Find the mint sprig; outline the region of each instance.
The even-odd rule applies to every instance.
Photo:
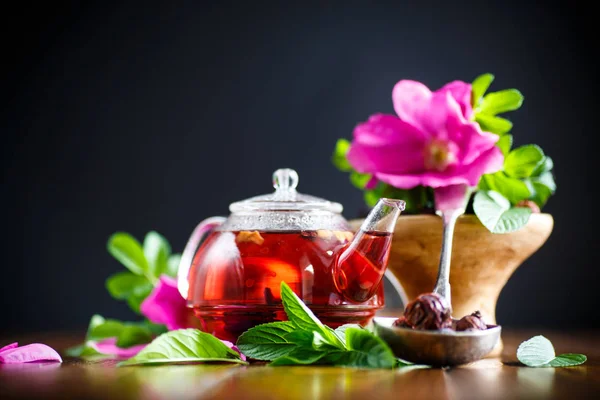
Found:
[[[164,333],[143,349],[135,356],[125,361],[118,364],[118,366],[140,365],[149,364],[196,362],[229,362],[243,364],[248,364],[242,360],[240,354],[226,345],[214,336],[196,329],[181,329]]]
[[[517,357],[520,362],[529,367],[566,367],[580,365],[587,361],[587,357],[582,354],[575,354],[569,353],[556,356],[554,348],[551,342],[542,335],[538,335],[520,344],[517,350]]]
[[[393,368],[407,364],[403,362],[399,363],[391,350],[384,341],[367,330],[353,324],[345,325],[334,330],[322,324],[312,312],[290,288],[286,283],[281,282],[281,295],[284,308],[289,322],[276,322],[257,326],[245,332],[238,338],[237,345],[244,354],[252,358],[269,361],[271,366],[290,365],[305,365],[312,364],[367,368]]]

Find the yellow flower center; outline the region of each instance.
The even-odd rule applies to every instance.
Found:
[[[450,151],[450,146],[448,142],[435,139],[424,147],[424,165],[427,170],[435,170],[441,172],[445,171],[449,165],[456,163],[456,157],[454,153]]]

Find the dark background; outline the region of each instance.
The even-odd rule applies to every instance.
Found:
[[[271,172],[280,167],[292,167],[300,173],[300,191],[344,203],[346,218],[356,217],[362,206],[362,196],[329,161],[337,137],[350,138],[354,125],[376,112],[392,112],[391,89],[399,79],[417,79],[435,89],[454,78],[470,81],[483,71],[496,74],[495,89],[516,87],[526,95],[523,109],[511,114],[516,145],[538,143],[554,160],[558,191],[544,210],[555,217],[555,230],[545,246],[516,271],[501,295],[497,319],[505,326],[598,327],[597,262],[592,247],[597,220],[593,193],[597,148],[590,142],[598,135],[597,44],[592,41],[592,24],[584,9],[501,1],[469,4],[465,2],[370,3],[321,2],[297,4],[258,2],[241,3],[111,4],[22,5],[19,10],[3,10],[2,55],[1,164],[2,259],[0,331],[84,328],[93,312],[125,320],[131,317],[127,306],[111,299],[104,288],[105,277],[123,268],[106,253],[105,242],[112,232],[123,229],[141,239],[149,229],[163,233],[180,252],[195,224],[207,216],[227,214],[229,202],[271,191]]]

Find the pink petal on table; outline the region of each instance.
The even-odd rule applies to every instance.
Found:
[[[240,358],[244,361],[246,361],[246,356],[240,351],[238,347],[231,342],[225,340],[221,340],[225,345],[232,349],[240,354]]]
[[[104,339],[98,342],[94,342],[90,343],[90,347],[94,348],[97,351],[102,354],[111,355],[116,355],[116,356],[129,358],[134,356],[142,350],[147,344],[136,345],[126,348],[121,348],[116,345],[117,338],[110,338]]]
[[[6,350],[7,350],[18,347],[18,342],[15,342],[0,348],[0,353]]]
[[[9,364],[23,363],[39,361],[53,361],[62,362],[60,355],[52,348],[43,344],[35,343],[20,347],[13,347],[7,350],[4,347],[0,355],[0,363]]]

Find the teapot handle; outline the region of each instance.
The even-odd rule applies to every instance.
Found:
[[[217,216],[208,218],[199,223],[192,233],[186,245],[181,258],[178,270],[177,278],[178,284],[178,289],[183,298],[187,300],[189,285],[188,278],[189,270],[195,254],[205,235],[223,223],[227,218]]]

